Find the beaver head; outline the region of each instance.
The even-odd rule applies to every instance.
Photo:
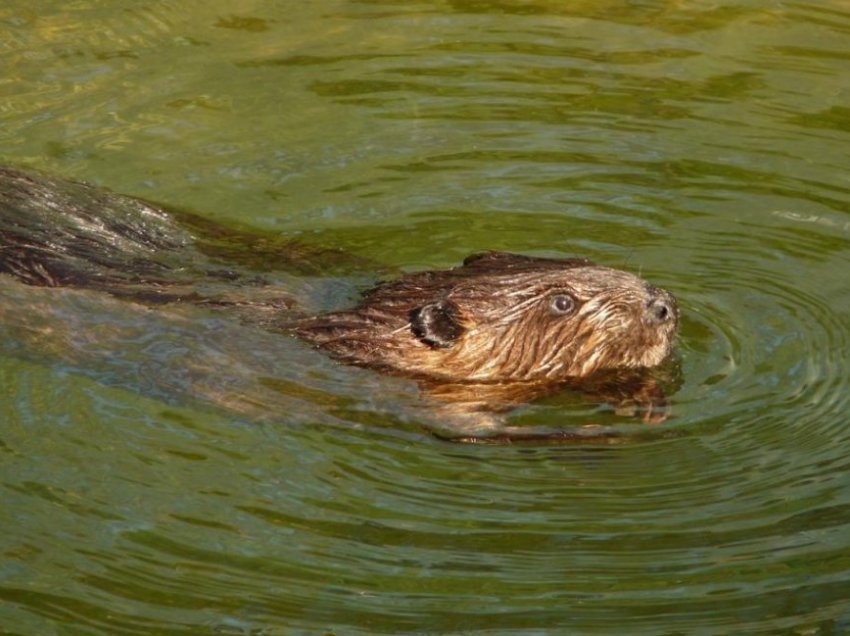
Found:
[[[460,268],[411,274],[373,288],[352,310],[329,313],[305,320],[296,329],[298,335],[345,362],[417,376],[476,382],[503,381],[558,381],[585,377],[599,370],[648,367],[659,364],[670,353],[677,328],[678,310],[672,295],[627,272],[598,266],[585,259],[548,259],[493,252],[469,256]]]

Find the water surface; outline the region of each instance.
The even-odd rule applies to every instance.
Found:
[[[655,432],[606,408],[557,395],[513,412],[512,422],[569,426],[601,422],[642,431],[634,443],[616,445],[490,447],[449,444],[429,436],[411,383],[338,366],[300,345],[203,316],[149,314],[83,294],[55,297],[54,312],[4,326],[0,367],[0,630],[18,634],[609,633],[839,634],[850,631],[850,379],[850,177],[850,8],[844,3],[679,3],[335,0],[324,2],[29,2],[10,0],[0,8],[0,150],[3,160],[199,211],[207,217],[354,253],[393,270],[451,266],[473,250],[498,249],[545,255],[580,255],[640,273],[680,298],[682,387],[672,396],[674,415]],[[59,324],[86,335],[113,328],[111,346],[73,363],[32,330]],[[256,352],[251,370],[215,366],[230,346]],[[174,395],[232,394],[227,409]],[[5,285],[2,297],[10,313],[20,290]],[[357,279],[327,293],[350,293]]]

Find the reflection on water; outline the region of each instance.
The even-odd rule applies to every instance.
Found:
[[[13,2],[0,7],[0,135],[4,162],[25,164],[331,247],[404,269],[450,265],[480,248],[585,257],[640,273],[677,294],[682,306],[681,387],[673,397],[673,416],[652,435],[616,445],[486,447],[449,445],[424,433],[425,416],[396,407],[417,400],[410,383],[336,365],[293,342],[281,353],[260,334],[193,313],[164,320],[88,296],[72,323],[46,312],[18,325],[92,333],[102,315],[136,330],[123,358],[70,366],[45,338],[29,342],[6,321],[0,366],[0,485],[4,512],[0,535],[0,628],[19,633],[368,633],[492,631],[502,633],[624,633],[842,633],[850,630],[850,488],[848,484],[848,240],[848,7],[835,3],[413,2],[233,3]],[[515,424],[638,426],[610,411],[557,394],[512,413]],[[176,402],[153,389],[164,379],[231,396],[232,411]],[[251,346],[262,382],[214,361],[218,348]],[[259,416],[274,397],[281,405],[274,417]],[[17,305],[4,287],[6,316]]]

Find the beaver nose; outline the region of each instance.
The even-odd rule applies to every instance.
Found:
[[[647,304],[647,314],[649,322],[653,324],[660,325],[671,321],[675,321],[677,315],[676,304],[672,296],[668,292],[648,285],[649,300]]]

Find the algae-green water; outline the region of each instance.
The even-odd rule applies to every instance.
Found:
[[[657,2],[461,0],[185,1],[7,0],[0,7],[0,160],[196,211],[213,220],[346,251],[397,271],[451,266],[471,252],[489,248],[554,256],[579,255],[639,273],[676,294],[683,312],[678,351],[682,376],[669,419],[629,444],[593,446],[468,446],[431,437],[415,408],[416,387],[407,381],[340,366],[292,342],[290,355],[269,355],[271,335],[199,315],[164,317],[90,295],[53,295],[56,312],[31,317],[48,340],[19,339],[6,328],[0,362],[0,632],[19,635],[80,634],[850,634],[850,6],[845,2]],[[510,414],[518,422],[574,425],[599,418],[644,430],[648,425],[555,395]],[[56,328],[88,333],[107,322],[124,337],[72,365],[47,343]],[[204,390],[230,390],[253,408],[208,408],[200,401],[173,399]],[[213,363],[230,346],[258,360],[250,370]],[[286,409],[242,390],[252,372]],[[201,356],[208,385],[184,372]],[[21,290],[3,293],[8,310]]]

